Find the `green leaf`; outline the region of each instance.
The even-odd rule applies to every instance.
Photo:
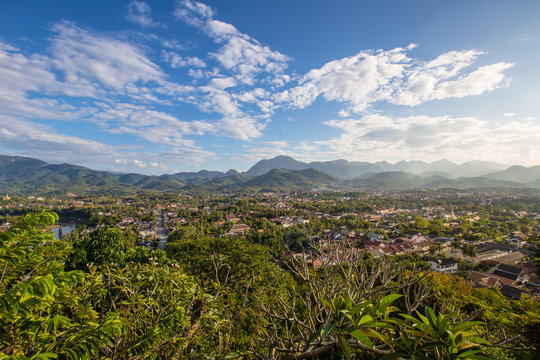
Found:
[[[315,333],[311,334],[306,343],[304,350],[305,351],[307,350],[313,341],[319,337],[321,337],[321,341],[323,341],[333,329],[333,326],[328,326],[318,329]]]
[[[321,341],[325,341],[323,340],[332,332],[333,328],[333,326],[325,326],[327,327],[323,327],[321,333]]]
[[[369,315],[364,315],[358,322],[356,325],[359,327],[360,326],[364,324],[369,323],[374,321],[373,317],[372,317]]]
[[[31,360],[40,360],[57,359],[58,357],[58,355],[53,353],[39,353],[41,354],[37,354],[29,358]]]
[[[386,308],[387,306],[399,298],[403,296],[404,295],[398,294],[392,294],[385,296],[381,301],[378,307],[378,311],[382,313]]]
[[[425,315],[427,319],[431,325],[433,329],[438,329],[436,316],[432,308],[428,307],[426,307],[425,310]]]
[[[342,335],[338,337],[338,342],[339,346],[346,358],[347,359],[351,359],[352,353],[352,351],[347,339],[343,336]]]
[[[326,307],[332,310],[333,308],[332,304],[330,304],[330,302],[328,300],[324,299],[320,298],[322,299],[319,299]]]
[[[356,338],[359,342],[368,347],[373,348],[373,345],[371,341],[368,336],[365,335],[362,331],[358,330],[353,330],[355,331],[350,332],[350,335]]]
[[[453,328],[452,328],[454,332],[460,331],[467,330],[473,327],[478,326],[483,326],[484,324],[484,322],[480,321],[468,321],[470,322],[466,322],[453,326]]]

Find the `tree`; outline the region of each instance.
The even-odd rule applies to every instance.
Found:
[[[259,352],[268,346],[264,339],[269,323],[265,316],[258,310],[263,306],[274,308],[279,305],[279,295],[291,288],[291,278],[280,270],[277,265],[271,262],[271,256],[268,248],[257,244],[253,244],[240,237],[236,238],[204,238],[174,242],[167,247],[168,256],[176,261],[187,273],[198,277],[200,283],[207,293],[214,297],[210,307],[219,319],[218,326],[213,323],[206,329],[207,333],[204,337],[208,345],[205,351],[213,350],[207,354],[209,358],[224,358],[228,352],[248,353]]]
[[[474,244],[471,244],[463,243],[461,248],[464,255],[465,255],[469,256],[473,258],[477,256],[477,252],[476,248]]]
[[[421,281],[427,275],[417,268],[407,269],[406,264],[390,258],[364,259],[363,253],[354,255],[337,245],[324,249],[320,249],[316,254],[306,255],[293,260],[287,265],[297,282],[296,287],[281,295],[277,306],[260,305],[273,326],[267,331],[267,337],[264,341],[270,345],[269,352],[285,354],[293,359],[309,358],[338,348],[346,354],[350,352],[348,347],[372,351],[382,354],[387,353],[388,347],[378,335],[390,324],[382,324],[380,320],[388,317],[394,310],[389,304],[399,298],[409,314],[413,312],[430,293],[429,286]],[[321,261],[321,266],[315,269],[309,266],[310,261]],[[394,292],[400,292],[389,297],[385,297]],[[334,261],[342,257],[344,261]]]
[[[61,357],[69,359],[77,359],[92,358],[96,356],[100,347],[110,345],[116,337],[122,335],[123,323],[114,313],[88,322],[81,322],[67,316],[62,309],[76,309],[78,300],[73,292],[74,288],[85,282],[85,275],[79,271],[64,272],[63,265],[66,254],[66,245],[55,240],[50,228],[58,218],[56,214],[49,212],[29,213],[16,221],[10,229],[0,234],[0,267],[2,271],[0,278],[0,358],[12,357],[19,359],[47,359]]]
[[[68,268],[73,269],[86,270],[90,264],[94,264],[98,266],[102,265],[115,264],[119,266],[125,266],[125,261],[126,253],[130,245],[123,234],[117,229],[106,226],[93,231],[88,237],[83,237],[73,244],[73,252],[68,261]]]
[[[70,250],[68,243],[55,240],[49,228],[57,218],[54,213],[43,212],[27,215],[15,222],[11,229],[0,234],[0,346],[0,359],[10,358],[21,359],[51,359],[55,358],[76,360],[91,359],[161,359],[194,357],[192,351],[199,346],[206,333],[201,334],[202,322],[209,328],[217,325],[212,311],[207,311],[207,303],[213,299],[201,291],[194,278],[183,273],[177,265],[161,266],[155,257],[149,259],[149,263],[140,264],[130,263],[122,268],[113,264],[89,265],[84,273],[78,270],[65,272],[63,264]]]
[[[430,225],[430,223],[424,218],[420,216],[417,216],[415,219],[415,225],[417,229],[422,230],[428,229],[428,228]]]

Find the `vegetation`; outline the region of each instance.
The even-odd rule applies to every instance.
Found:
[[[477,255],[475,242],[484,237],[499,240],[521,230],[531,244],[538,243],[539,220],[519,212],[540,212],[538,198],[503,195],[448,195],[426,192],[381,196],[365,193],[328,192],[324,193],[300,193],[296,197],[242,193],[231,196],[204,193],[188,195],[147,193],[123,198],[103,197],[45,200],[64,217],[84,223],[61,241],[55,240],[51,228],[59,218],[54,212],[38,210],[27,212],[36,203],[31,199],[16,198],[3,203],[0,221],[5,230],[0,235],[0,358],[31,359],[233,359],[535,359],[538,355],[538,328],[540,324],[540,301],[524,294],[518,301],[507,298],[498,289],[475,289],[463,277],[433,273],[426,262],[444,255],[442,242],[423,254],[374,257],[358,245],[374,237],[386,242],[417,234],[452,239],[449,247],[472,257]],[[170,230],[166,252],[153,249],[161,225]],[[461,276],[473,270],[486,271],[485,264],[472,264],[460,259]],[[251,229],[235,237],[228,233],[235,222]],[[333,235],[355,233],[349,242],[329,242]],[[390,219],[377,214],[399,208]]]

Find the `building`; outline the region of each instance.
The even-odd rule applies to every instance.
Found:
[[[503,285],[500,289],[501,293],[505,296],[515,300],[519,300],[521,298],[521,294],[525,292],[524,291],[518,288],[511,286],[507,285]]]
[[[493,274],[507,279],[512,280],[514,286],[521,286],[528,281],[528,277],[526,273],[521,268],[514,266],[500,263],[493,273]]]
[[[238,235],[245,234],[243,233],[250,230],[250,228],[248,225],[244,224],[236,224],[232,226],[228,233],[228,235]]]
[[[504,285],[512,283],[510,280],[496,276],[486,273],[482,273],[474,271],[469,275],[468,280],[471,281],[474,287],[486,288],[490,288],[495,287],[500,288]]]
[[[429,261],[429,263],[433,270],[434,270],[441,273],[454,273],[458,271],[458,263],[456,260],[452,259],[446,259],[442,258],[444,259],[439,259],[436,261]]]

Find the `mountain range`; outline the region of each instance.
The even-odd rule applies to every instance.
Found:
[[[342,160],[335,160],[322,162],[318,161],[307,163],[299,161],[287,156],[278,156],[271,159],[260,160],[245,173],[250,176],[256,176],[263,175],[269,171],[276,168],[281,168],[293,170],[300,170],[311,168],[330,174],[339,178],[347,180],[356,178],[366,174],[374,173],[399,171],[422,175],[439,175],[451,178],[480,176],[509,168],[508,165],[490,162],[480,161],[471,161],[458,165],[446,160],[442,160],[431,163],[427,163],[423,161],[400,161],[395,164],[391,164],[385,161],[377,162],[373,163]]]
[[[525,167],[516,165],[512,166],[492,162],[476,161],[467,162],[459,165],[446,160],[429,163],[422,161],[402,161],[392,164],[384,161],[372,163],[342,160],[306,162],[302,162],[286,156],[282,156],[261,160],[245,172],[230,170],[226,172],[203,170],[196,172],[183,172],[158,176],[151,176],[133,173],[117,173],[93,170],[82,166],[67,164],[51,164],[34,158],[0,155],[0,192],[14,194],[63,194],[70,192],[77,194],[124,194],[147,191],[224,191],[245,189],[281,191],[318,188],[335,189],[384,190],[405,190],[421,188],[486,189],[490,188],[503,189],[540,189],[540,166]]]

